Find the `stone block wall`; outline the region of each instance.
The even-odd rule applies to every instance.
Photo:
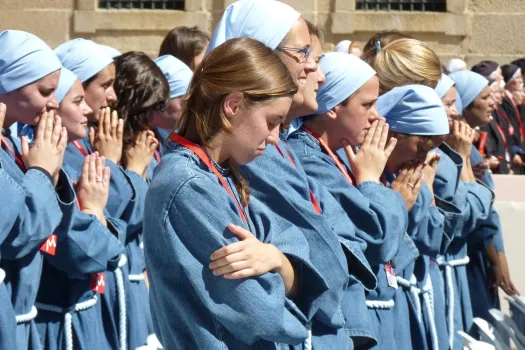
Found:
[[[331,50],[336,43],[343,39],[353,40],[362,46],[371,35],[379,30],[396,29],[407,32],[416,38],[427,41],[445,62],[452,57],[464,58],[470,66],[482,59],[491,59],[503,63],[525,56],[525,37],[522,33],[522,23],[525,16],[525,3],[521,0],[447,0],[447,13],[395,12],[364,12],[355,10],[355,0],[283,0],[302,13],[307,18],[321,25],[327,33],[325,50]],[[180,25],[197,26],[210,33],[227,6],[235,0],[186,0],[185,11],[163,10],[108,10],[98,9],[98,0],[0,0],[0,29],[19,29],[29,31],[39,36],[53,47],[71,38],[82,37],[115,47],[122,51],[141,50],[155,57],[164,35],[174,27]]]

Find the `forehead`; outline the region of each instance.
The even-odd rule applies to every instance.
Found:
[[[55,88],[57,87],[60,75],[60,70],[58,70],[52,73],[51,73],[44,77],[29,85],[33,85],[37,87],[48,88]]]
[[[309,33],[308,28],[304,19],[301,16],[294,24],[286,37],[283,42],[283,46],[299,47],[303,47],[307,45],[311,45],[311,41]]]
[[[104,81],[112,79],[115,79],[116,74],[115,65],[114,63],[110,63],[110,64],[100,71],[97,74],[95,81]]]

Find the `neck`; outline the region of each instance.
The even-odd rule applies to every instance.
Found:
[[[304,125],[318,135],[330,149],[334,152],[339,148],[339,142],[332,137],[330,137],[329,129],[330,129],[326,118],[322,116],[318,116],[320,117],[316,117],[308,119],[304,122]]]
[[[227,150],[227,146],[225,140],[224,134],[221,132],[212,138],[209,142],[207,147],[203,147],[206,153],[218,164],[222,164],[226,162],[229,158],[229,153]]]

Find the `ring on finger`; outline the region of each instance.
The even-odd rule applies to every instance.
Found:
[[[101,178],[97,178],[96,181],[97,183],[101,182],[99,183],[103,182],[103,179]]]
[[[409,183],[407,183],[409,187],[410,186],[412,188],[416,187],[415,186],[415,184]]]

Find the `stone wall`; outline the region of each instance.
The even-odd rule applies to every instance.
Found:
[[[399,29],[429,43],[444,61],[452,57],[461,57],[471,64],[483,59],[491,59],[504,63],[525,55],[525,38],[521,32],[525,9],[524,0],[447,0],[448,13],[394,12],[369,12],[355,11],[355,0],[285,0],[307,18],[321,25],[327,33],[326,50],[331,49],[339,40],[346,39],[356,40],[361,46],[376,31],[387,29]],[[186,11],[152,10],[97,10],[98,0],[0,0],[0,29],[19,29],[29,31],[41,37],[53,47],[71,38],[82,37],[115,47],[122,51],[139,50],[155,56],[161,41],[166,32],[178,25],[196,25],[210,33],[223,11],[234,0],[186,0]]]

